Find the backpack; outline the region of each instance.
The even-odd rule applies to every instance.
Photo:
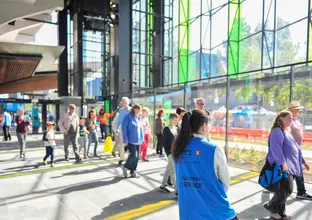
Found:
[[[46,130],[43,134],[42,140],[44,141],[48,141],[47,136],[46,138],[47,134],[47,132]]]

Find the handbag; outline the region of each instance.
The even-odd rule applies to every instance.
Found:
[[[271,192],[275,192],[280,189],[281,182],[283,178],[286,179],[288,178],[288,174],[285,170],[284,172],[283,169],[281,165],[276,165],[278,164],[274,163],[271,165],[268,161],[268,155],[267,153],[266,161],[260,173],[259,177],[258,182],[262,187]],[[269,135],[268,142],[268,146],[270,149],[270,137]],[[283,131],[284,136],[285,138],[285,135]]]
[[[105,141],[104,148],[103,147],[103,152],[107,152],[110,153],[112,152],[114,148],[111,136],[108,136]]]
[[[281,165],[276,165],[276,163],[275,163],[271,165],[266,159],[266,162],[262,169],[260,173],[258,182],[262,187],[271,192],[274,192],[280,189],[281,182],[283,178],[287,179],[288,178],[288,174],[285,170],[284,172]]]

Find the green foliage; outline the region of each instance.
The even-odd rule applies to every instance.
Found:
[[[266,74],[262,73],[255,76],[245,76],[240,78],[245,80],[244,86],[236,90],[236,98],[247,102],[252,96],[254,92],[258,97],[262,97],[262,101],[270,105],[274,105],[277,111],[283,110],[286,106],[289,100],[290,92],[290,84],[289,80],[285,81],[272,81],[272,83],[262,83],[257,85],[249,84],[250,77],[255,78],[262,78]],[[285,27],[277,32],[275,60],[276,60],[276,65],[281,65],[293,63],[302,60],[296,56],[299,49],[299,45],[292,42],[289,27]],[[259,53],[261,46],[262,38],[261,34],[254,36],[254,38],[249,38],[249,42],[244,40],[240,42],[240,72],[252,70],[259,66],[259,62],[261,61],[261,53]],[[312,89],[310,86],[312,82],[312,79],[308,79],[304,80],[297,80],[295,81],[293,90],[294,100],[299,100],[303,103],[307,104],[311,109],[312,105]],[[264,49],[268,53],[266,54],[272,53],[273,42],[270,37],[266,36],[267,44]],[[250,27],[244,19],[242,21],[242,31],[245,31],[244,36],[249,36]],[[286,26],[288,23],[279,18],[278,17],[280,26]],[[255,30],[261,28],[259,25]]]

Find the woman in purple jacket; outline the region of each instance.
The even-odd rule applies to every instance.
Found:
[[[285,211],[286,201],[291,194],[293,190],[293,176],[300,175],[302,172],[302,163],[303,163],[301,150],[289,132],[289,128],[292,120],[292,114],[288,111],[281,111],[276,117],[272,126],[269,139],[269,150],[267,159],[270,164],[276,163],[276,165],[281,165],[284,171],[287,171],[289,177],[286,179],[282,179],[281,185],[279,190],[275,192],[273,197],[268,203],[264,204],[265,208],[272,213],[272,219],[292,219],[291,216],[286,215]]]

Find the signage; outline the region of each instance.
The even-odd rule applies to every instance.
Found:
[[[4,103],[4,109],[5,107],[6,111],[11,112],[17,112],[19,108],[24,108],[24,103],[16,103],[6,102],[8,103]]]

